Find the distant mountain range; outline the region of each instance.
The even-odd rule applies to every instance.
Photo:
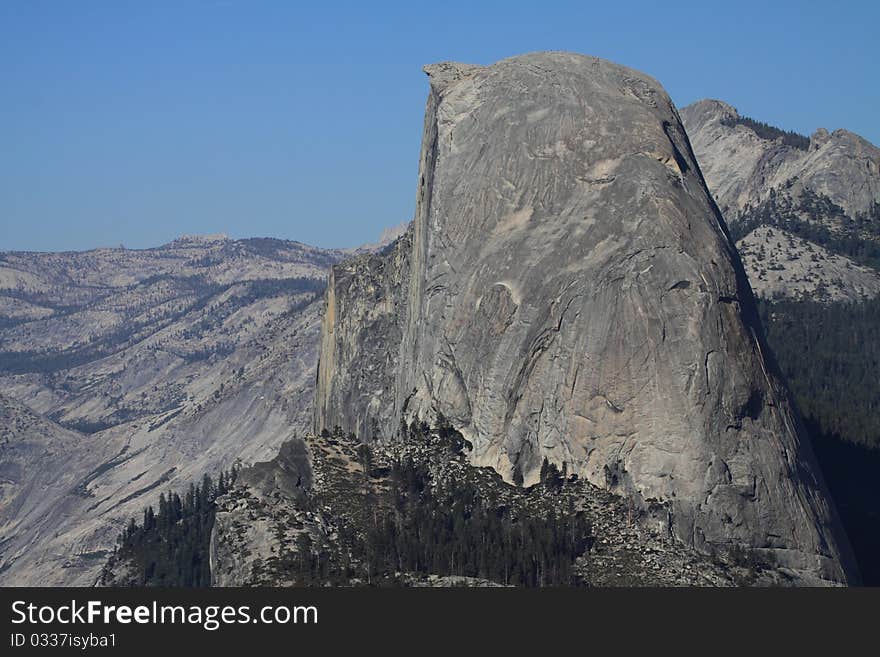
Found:
[[[113,249],[60,253],[0,252],[0,390],[4,423],[0,455],[0,581],[6,584],[93,584],[123,524],[162,490],[183,488],[191,481],[234,464],[272,458],[282,443],[310,426],[321,300],[328,266],[351,254],[381,247],[383,242],[362,249],[325,250],[290,241],[266,238],[232,240],[222,236],[185,236],[161,247],[143,250]]]

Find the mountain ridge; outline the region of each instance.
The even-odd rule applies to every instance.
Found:
[[[734,107],[722,101],[705,99],[682,108],[681,115],[707,182],[727,220],[734,224],[747,205],[756,205],[765,200],[771,188],[780,188],[794,177],[814,191],[827,196],[850,215],[867,212],[873,203],[880,199],[880,149],[864,138],[846,129],[837,129],[830,133],[821,127],[811,135],[809,148],[805,151],[777,141],[762,138],[751,128],[739,125],[726,125],[741,118]]]
[[[856,134],[842,128],[831,132],[819,127],[809,139],[741,116],[726,102],[706,99],[683,108],[680,112],[702,170],[740,250],[767,249],[767,229],[793,236],[780,261],[789,263],[788,272],[773,277],[775,282],[768,287],[768,264],[747,256],[745,260],[749,276],[758,293],[801,299],[807,291],[821,301],[877,297],[876,283],[880,272],[880,149]],[[811,280],[788,280],[787,276],[808,276]],[[830,251],[829,258],[816,255]]]

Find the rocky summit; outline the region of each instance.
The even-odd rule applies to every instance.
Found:
[[[508,482],[526,485],[537,483],[544,460],[642,508],[665,508],[665,532],[698,553],[744,553],[800,584],[856,582],[849,551],[796,412],[765,345],[746,274],[703,177],[676,109],[660,84],[642,73],[599,59],[564,53],[538,53],[508,59],[487,67],[445,63],[425,67],[430,83],[420,161],[416,215],[410,231],[383,254],[362,256],[333,267],[326,295],[316,393],[315,429],[334,428],[388,441],[398,435],[402,420],[445,418],[471,443],[470,464],[494,468]]]

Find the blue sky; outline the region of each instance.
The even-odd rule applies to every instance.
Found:
[[[603,57],[647,72],[663,83],[679,107],[706,96],[726,99],[746,115],[809,135],[816,127],[846,127],[879,144],[880,66],[880,2],[552,2],[270,2],[230,0],[183,0],[168,2],[1,0],[0,5],[0,249],[63,250],[119,245],[135,248],[159,245],[183,233],[225,232],[234,237],[275,236],[326,246],[351,246],[375,239],[382,228],[411,218],[415,202],[418,155],[427,82],[420,69],[426,63],[450,59],[485,64],[533,50],[570,50]]]

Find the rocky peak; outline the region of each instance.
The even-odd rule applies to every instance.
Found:
[[[668,503],[671,535],[705,554],[743,549],[801,583],[846,582],[852,575],[848,547],[794,410],[768,356],[745,273],[706,186],[675,107],[662,87],[649,76],[604,60],[567,53],[533,53],[481,68],[447,64],[427,68],[431,79],[422,146],[416,216],[410,232],[390,253],[334,267],[328,288],[319,364],[315,426],[394,438],[402,420],[448,418],[472,445],[471,463],[492,467],[508,481],[536,482],[544,459],[636,504]],[[719,105],[703,104],[705,124]]]
[[[702,99],[687,107],[695,122],[706,123],[710,122],[717,123],[727,122],[740,118],[738,111],[731,105],[723,101],[714,99]]]
[[[818,150],[820,148],[830,140],[830,135],[827,129],[823,128],[818,128],[810,138],[810,151]]]
[[[458,81],[466,78],[482,68],[481,66],[448,61],[424,66],[423,70],[429,77],[432,88],[439,93],[448,86]]]
[[[874,202],[880,201],[880,149],[855,133],[840,129],[830,132],[822,127],[816,130],[809,140],[766,125],[765,135],[789,136],[781,139],[762,138],[753,130],[737,123],[743,118],[727,112],[728,104],[704,99],[682,109],[681,116],[707,183],[727,221],[736,224],[747,209],[757,207],[768,199],[771,190],[777,192],[791,186],[796,181],[799,187],[826,196],[850,217],[866,212]]]

